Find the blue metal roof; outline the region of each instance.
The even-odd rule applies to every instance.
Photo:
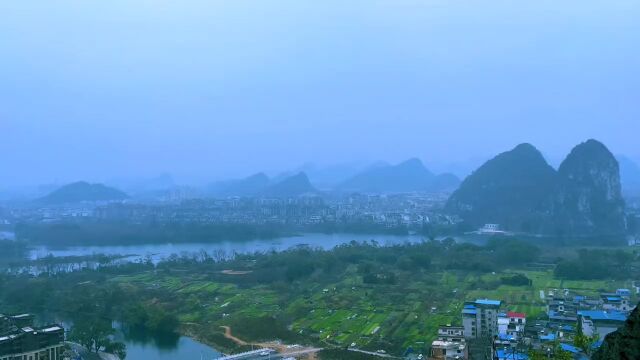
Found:
[[[540,340],[547,341],[554,341],[556,338],[555,334],[550,334],[546,335],[540,336]]]
[[[477,314],[477,310],[473,309],[463,309],[462,314],[466,314],[475,315]]]
[[[576,354],[580,353],[580,349],[579,349],[574,346],[568,344],[562,343],[561,342],[560,346],[562,350],[570,352],[574,354]]]
[[[464,309],[476,309],[475,305],[466,305],[465,304]]]
[[[499,306],[501,305],[501,301],[497,300],[483,299],[477,299],[476,302],[476,304],[481,305],[486,305]]]
[[[496,349],[496,353],[497,357],[500,360],[528,360],[528,356],[526,354],[518,353],[513,350]]]
[[[580,310],[577,314],[583,316],[588,317],[595,321],[617,321],[622,322],[626,321],[627,317],[624,313],[616,312],[607,312],[600,310]]]
[[[606,298],[609,301],[620,301],[622,300],[621,297],[617,296],[610,296]]]

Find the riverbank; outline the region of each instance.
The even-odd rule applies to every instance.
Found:
[[[82,360],[121,360],[117,355],[103,352],[101,351],[97,353],[89,352],[86,348],[79,344],[72,342],[66,342],[74,352],[82,357]]]

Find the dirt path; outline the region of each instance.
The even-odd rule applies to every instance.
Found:
[[[225,338],[232,340],[232,341],[241,346],[252,345],[234,336],[233,336],[231,328],[228,326],[220,326],[225,330],[224,333]]]
[[[237,344],[243,346],[254,346],[262,348],[266,348],[275,349],[281,354],[294,354],[307,355],[307,359],[313,360],[317,359],[315,352],[322,350],[320,348],[316,348],[300,347],[292,348],[278,342],[271,342],[253,343],[247,342],[233,335],[231,327],[227,326],[221,326],[224,330],[224,335],[227,339],[231,340]]]

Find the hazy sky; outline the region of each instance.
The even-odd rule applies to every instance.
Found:
[[[31,184],[82,179],[97,180],[130,176],[150,176],[167,170],[184,182],[243,175],[262,169],[286,169],[308,161],[327,164],[361,160],[397,161],[416,156],[427,162],[441,163],[488,156],[525,141],[533,143],[551,157],[562,157],[575,144],[593,136],[605,142],[613,151],[640,159],[640,1],[547,0],[525,1],[476,0],[370,1],[183,0],[37,1],[0,1],[0,184]]]

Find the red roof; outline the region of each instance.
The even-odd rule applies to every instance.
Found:
[[[507,317],[512,318],[526,318],[526,314],[523,313],[509,312],[507,313]]]

